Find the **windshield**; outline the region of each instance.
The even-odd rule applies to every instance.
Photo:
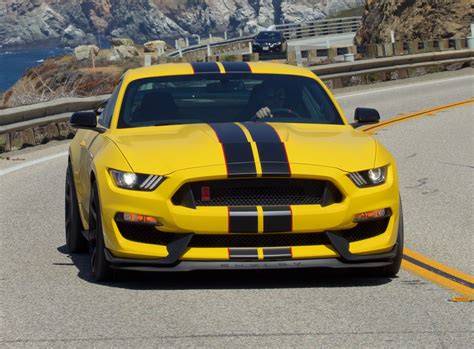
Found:
[[[277,32],[261,32],[257,35],[256,39],[263,40],[281,40],[281,33]]]
[[[128,85],[122,104],[118,128],[168,125],[173,124],[208,123],[242,122],[249,121],[313,123],[318,124],[344,124],[331,100],[318,82],[310,78],[289,75],[255,74],[203,74],[149,78],[134,81]]]

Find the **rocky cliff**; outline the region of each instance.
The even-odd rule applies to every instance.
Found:
[[[393,1],[389,0],[368,0],[366,6],[362,25],[356,37],[356,44],[362,44],[390,42],[390,31],[394,30],[396,40],[404,40],[442,38],[461,37],[466,37],[470,30],[470,24],[473,20],[474,1],[470,0],[402,0]]]
[[[88,0],[0,0],[0,45],[6,46],[27,45],[44,45],[48,43],[52,45],[74,46],[85,43],[97,43],[102,39],[126,36],[140,42],[158,38],[170,39],[191,34],[207,35],[209,33],[236,32],[241,29],[246,33],[251,33],[275,23],[314,20],[342,10],[363,5],[366,0]]]

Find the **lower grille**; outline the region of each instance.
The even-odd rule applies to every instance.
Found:
[[[192,238],[188,246],[191,247],[215,248],[224,247],[276,247],[299,246],[324,245],[330,245],[329,241],[324,233],[286,233],[283,234],[195,234]],[[132,241],[150,244],[166,245],[174,241],[182,236],[182,234],[161,232],[151,226],[117,222],[120,232],[125,239]],[[366,239],[382,234],[388,227],[389,217],[382,220],[360,223],[354,228],[345,230],[337,231],[350,242],[360,241]]]
[[[316,205],[320,204],[325,205],[341,201],[342,196],[338,190],[330,182],[321,180],[295,179],[283,178],[277,179],[263,178],[253,179],[233,179],[195,182],[184,185],[173,197],[173,204],[189,207],[202,206],[226,206],[230,207],[241,206],[278,206],[301,205]]]

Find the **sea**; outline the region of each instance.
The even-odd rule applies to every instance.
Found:
[[[67,48],[42,48],[27,50],[29,49],[9,50],[0,47],[0,94],[9,89],[23,74],[29,68],[39,65],[46,59],[52,57],[71,53],[73,49]]]

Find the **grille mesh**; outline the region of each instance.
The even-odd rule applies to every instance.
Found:
[[[299,205],[313,205],[320,204],[327,183],[326,181],[299,179],[270,179],[261,178],[257,179],[243,179],[223,180],[203,182],[195,182],[185,186],[177,196],[183,197],[183,191],[189,191],[192,195],[196,206],[276,206]],[[203,189],[205,192],[207,197],[203,197]],[[173,201],[180,204],[178,199]]]
[[[208,247],[212,248],[225,247],[273,247],[296,246],[325,245],[331,244],[324,233],[286,233],[283,234],[195,234],[191,240],[189,247]],[[125,239],[133,241],[151,244],[166,245],[177,239],[182,235],[177,233],[167,233],[161,232],[150,226],[117,222],[120,232]],[[355,228],[339,231],[339,233],[350,242],[358,241],[370,238],[383,233],[386,229],[388,224],[389,218],[382,220],[360,223]]]

